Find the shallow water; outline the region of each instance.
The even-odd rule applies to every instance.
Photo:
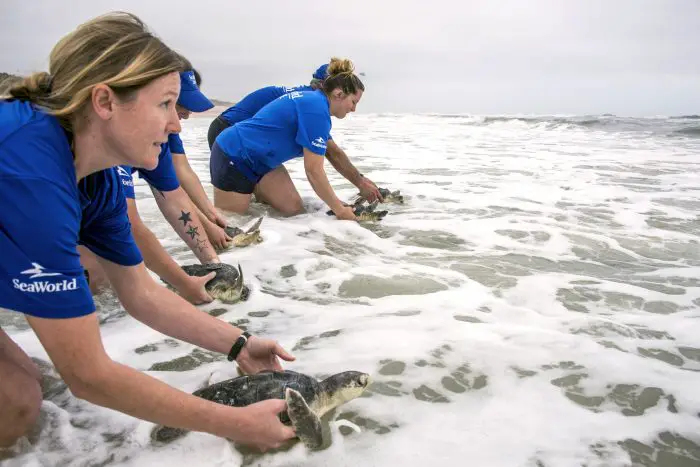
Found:
[[[151,425],[75,399],[59,380],[47,378],[40,430],[16,449],[2,465],[260,465],[264,466],[321,465],[627,466],[700,466],[700,217],[699,139],[693,130],[697,119],[523,118],[416,115],[352,115],[345,121],[334,121],[333,135],[361,170],[381,186],[402,191],[406,204],[385,206],[390,212],[380,223],[361,225],[333,220],[306,182],[300,161],[286,164],[310,212],[285,220],[257,204],[247,216],[229,216],[233,224],[247,224],[263,213],[263,244],[222,254],[223,260],[241,264],[252,293],[249,302],[228,306],[216,302],[201,308],[258,335],[276,338],[299,359],[287,368],[321,377],[348,369],[370,372],[374,381],[366,395],[335,410],[329,417],[330,447],[310,454],[299,444],[261,457],[208,434],[193,433],[163,448],[150,445]],[[235,375],[235,369],[225,358],[164,337],[132,320],[112,296],[98,298],[104,344],[112,357],[187,391]],[[138,205],[143,217],[168,249],[182,264],[196,261],[161,216],[147,187],[137,178]],[[184,122],[183,139],[192,164],[210,191],[206,140],[207,120],[194,118]],[[0,312],[0,324],[35,358],[47,357],[21,317]],[[329,178],[342,198],[350,200],[356,191],[329,167]]]

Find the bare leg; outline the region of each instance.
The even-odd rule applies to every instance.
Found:
[[[254,190],[255,201],[262,204],[270,204],[264,197],[260,191],[259,185],[256,185],[255,189]]]
[[[220,209],[237,213],[242,214],[246,212],[249,206],[251,198],[251,194],[243,194],[231,191],[226,191],[213,187],[214,197],[214,206]]]
[[[80,255],[80,260],[81,264],[86,271],[88,271],[89,277],[89,286],[93,295],[99,293],[104,288],[110,285],[106,274],[99,262],[96,255],[86,247],[79,245],[77,248]]]
[[[275,209],[279,211],[286,216],[290,216],[303,213],[304,209],[301,198],[284,166],[279,166],[262,177],[256,188],[256,197],[258,192],[261,194],[263,199]]]
[[[0,448],[12,446],[19,438],[27,434],[35,424],[40,412],[42,397],[40,382],[41,376],[38,368],[31,360],[4,331],[0,328]]]

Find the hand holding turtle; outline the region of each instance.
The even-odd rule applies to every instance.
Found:
[[[224,250],[228,248],[229,244],[233,239],[227,234],[223,228],[212,222],[208,221],[203,223],[207,236],[209,240],[216,250]]]
[[[286,401],[281,399],[267,399],[236,410],[238,411],[236,419],[231,425],[235,433],[223,435],[236,442],[259,449],[263,452],[279,447],[286,441],[296,436],[295,431],[292,427],[284,425],[277,415],[288,407]]]
[[[363,176],[359,184],[358,188],[362,197],[371,203],[377,200],[383,203],[383,198],[379,189],[371,180]]]
[[[356,221],[357,219],[355,215],[352,207],[348,206],[343,206],[337,209],[334,213],[339,220],[352,220]]]
[[[283,369],[278,357],[286,361],[294,361],[295,357],[282,348],[276,341],[257,337],[251,335],[238,355],[236,359],[241,371],[245,374],[255,374],[265,370],[271,370],[282,371]]]
[[[220,227],[224,228],[227,226],[227,222],[225,218],[215,209],[213,209],[210,220],[215,224],[219,226]]]
[[[178,291],[180,295],[192,304],[197,305],[211,302],[213,299],[205,289],[205,285],[216,276],[216,272],[212,272],[202,277],[190,276],[182,288]]]

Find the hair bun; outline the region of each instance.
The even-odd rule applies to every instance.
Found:
[[[353,62],[349,59],[341,59],[336,57],[332,57],[330,61],[327,71],[329,77],[345,73],[354,73],[354,67]]]

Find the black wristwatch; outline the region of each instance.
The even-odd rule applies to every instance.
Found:
[[[243,332],[241,336],[239,336],[231,348],[230,352],[228,353],[227,360],[232,361],[236,360],[244,346],[245,346],[248,340],[251,336],[251,334],[247,332]]]

